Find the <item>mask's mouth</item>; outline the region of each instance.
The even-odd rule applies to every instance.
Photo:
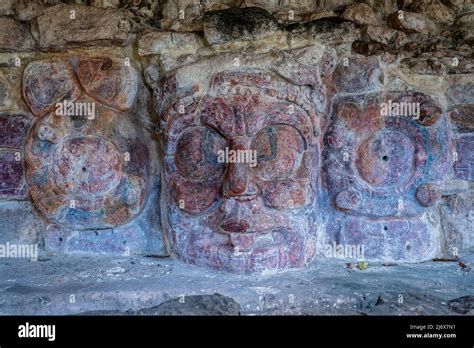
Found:
[[[229,233],[229,238],[230,244],[233,248],[237,248],[238,250],[243,252],[252,250],[254,248],[264,247],[268,247],[276,245],[283,245],[287,244],[286,237],[287,239],[287,234],[292,232],[285,229],[279,228],[275,228],[264,231],[244,233],[234,233],[236,232]]]
[[[222,223],[220,227],[224,232],[233,233],[246,233],[249,229],[250,225],[248,221],[247,220],[239,219],[240,220],[234,219],[236,220],[228,220]]]

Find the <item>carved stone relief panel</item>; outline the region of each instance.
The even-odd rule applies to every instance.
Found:
[[[327,220],[327,231],[330,241],[340,244],[363,245],[366,259],[418,261],[435,256],[438,251],[439,230],[436,221],[430,220],[429,208],[435,205],[441,197],[444,182],[452,173],[451,155],[453,147],[449,125],[440,105],[430,97],[422,93],[409,91],[405,92],[388,92],[342,97],[334,101],[333,120],[325,136],[325,145],[323,170],[325,179],[324,185],[327,190],[332,212]]]
[[[202,92],[199,79],[189,91],[179,87],[180,76],[171,75],[164,81],[162,101],[169,101],[162,114],[161,128],[165,155],[162,199],[164,227],[170,248],[175,256],[189,263],[241,273],[299,268],[310,262],[315,254],[315,233],[316,201],[319,166],[319,122],[316,109],[325,103],[324,89],[319,83],[317,64],[308,76],[295,73],[299,79],[314,79],[314,87],[289,82],[280,75],[256,66],[219,70],[209,77],[209,88]]]
[[[80,231],[112,229],[125,225],[138,217],[146,204],[151,188],[149,151],[147,145],[147,136],[136,120],[132,107],[137,95],[138,83],[137,72],[130,66],[126,66],[121,61],[103,57],[73,56],[62,59],[50,59],[31,62],[25,69],[23,79],[23,93],[28,106],[37,118],[29,134],[25,148],[26,176],[32,201],[40,212],[52,225],[48,229],[55,238],[46,238],[55,249],[59,247],[53,241],[61,231]]]

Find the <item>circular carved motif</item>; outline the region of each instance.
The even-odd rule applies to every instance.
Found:
[[[82,136],[65,139],[61,144],[56,147],[53,157],[54,159],[53,173],[55,182],[62,192],[70,194],[83,194],[100,195],[112,191],[120,183],[122,171],[121,158],[119,152],[113,144],[105,139],[95,136]]]
[[[70,67],[66,62],[58,60],[49,60],[47,61],[36,61],[29,64],[25,69],[23,77],[23,92],[26,102],[33,113],[38,116],[42,116],[53,109],[55,103],[60,101],[66,98],[74,101],[79,96],[80,92],[78,87],[74,82],[73,73]]]
[[[394,131],[382,131],[370,136],[367,140],[362,143],[357,152],[356,165],[360,176],[368,183],[373,186],[392,187],[390,186],[398,185],[407,178],[411,177],[413,169],[414,147],[410,139],[404,134]]]
[[[30,191],[31,197],[37,208],[41,212],[50,220],[66,228],[78,230],[108,228],[119,226],[128,222],[140,213],[149,191],[149,176],[148,153],[141,139],[139,130],[122,114],[118,112],[99,108],[99,115],[95,120],[79,123],[71,117],[57,116],[53,113],[38,120],[29,135],[25,152],[26,176]],[[127,133],[120,131],[126,129]]]

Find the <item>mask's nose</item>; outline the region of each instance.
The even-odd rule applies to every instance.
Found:
[[[251,170],[250,163],[247,161],[239,163],[232,163],[232,160],[228,164],[223,186],[223,194],[224,196],[233,198],[240,201],[247,201],[255,199],[257,196],[258,191],[256,186],[252,179],[250,171]],[[240,154],[245,153],[249,148],[243,141],[238,141],[233,144],[230,150],[234,150],[237,155],[240,151]],[[245,158],[250,159],[250,152]],[[242,159],[245,156],[241,156]]]

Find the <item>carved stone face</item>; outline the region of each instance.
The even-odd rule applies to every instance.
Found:
[[[417,261],[432,257],[437,249],[436,229],[422,217],[428,207],[435,205],[441,195],[440,187],[450,168],[449,154],[452,146],[445,118],[440,107],[429,96],[416,92],[388,92],[368,95],[361,97],[344,97],[336,101],[332,124],[326,132],[323,170],[326,174],[326,185],[333,203],[328,224],[328,231],[333,242],[340,244],[364,245],[366,259]],[[345,215],[342,219],[340,213]]]
[[[232,91],[219,88],[219,83],[215,84],[208,95],[194,99],[186,105],[177,103],[164,115],[167,122],[165,138],[165,175],[168,191],[165,197],[168,209],[166,219],[169,225],[168,237],[174,254],[188,262],[240,273],[301,267],[311,260],[314,254],[314,241],[309,229],[314,215],[318,160],[318,149],[314,132],[314,121],[307,111],[295,103],[269,95],[258,84],[260,75],[235,74],[221,75],[213,81],[233,81]]]

